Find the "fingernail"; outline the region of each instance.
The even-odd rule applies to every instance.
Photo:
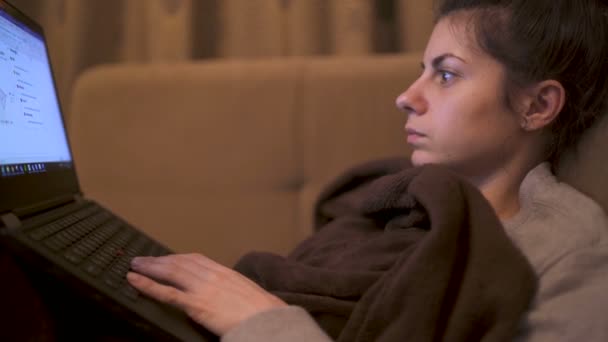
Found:
[[[134,257],[131,261],[131,265],[135,265],[134,266],[141,264],[141,257]]]

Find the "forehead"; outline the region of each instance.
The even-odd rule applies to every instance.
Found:
[[[460,57],[468,61],[490,58],[478,45],[475,36],[475,27],[473,17],[468,12],[458,12],[441,18],[435,26],[426,48],[424,55],[425,61],[429,61],[438,56],[445,54],[452,54]]]

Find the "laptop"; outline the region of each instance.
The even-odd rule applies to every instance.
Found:
[[[0,229],[1,247],[42,273],[51,274],[68,290],[91,299],[91,303],[109,310],[112,315],[144,332],[154,340],[206,341],[216,339],[213,335],[196,324],[180,311],[145,297],[127,283],[125,277],[132,258],[138,255],[165,255],[172,251],[92,200],[85,198],[80,189],[56,90],[43,31],[40,25],[3,0],[0,0]]]

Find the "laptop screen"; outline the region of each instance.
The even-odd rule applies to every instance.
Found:
[[[74,173],[72,159],[56,91],[42,29],[37,25],[4,2],[0,0],[0,194],[0,212],[25,206],[70,193],[78,192],[77,180]]]

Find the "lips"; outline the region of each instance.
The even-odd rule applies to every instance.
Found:
[[[413,145],[415,145],[420,142],[420,140],[425,138],[426,136],[425,134],[412,128],[406,126],[405,130],[407,135],[407,143]]]
[[[422,132],[416,130],[412,128],[406,127],[405,130],[408,136],[413,135],[421,136],[425,136],[425,134],[421,133]]]

